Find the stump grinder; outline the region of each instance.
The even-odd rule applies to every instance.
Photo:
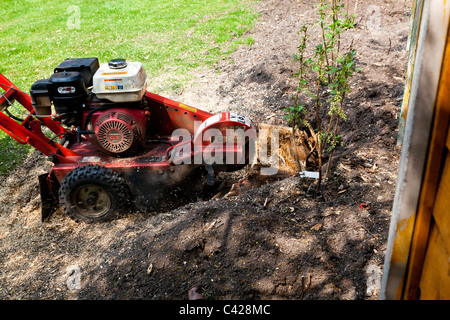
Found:
[[[54,164],[49,173],[38,176],[42,206],[42,221],[47,220],[60,205],[66,214],[75,221],[90,223],[108,221],[116,218],[122,213],[132,211],[148,211],[158,204],[170,190],[201,171],[207,176],[207,182],[212,183],[216,172],[239,170],[251,161],[251,146],[256,137],[256,125],[245,116],[228,112],[213,114],[172,100],[147,91],[147,76],[142,63],[116,59],[100,65],[97,58],[67,59],[60,63],[49,78],[36,81],[31,87],[28,93],[21,90],[0,73],[0,128],[19,143],[31,145],[45,155]],[[16,101],[26,109],[23,119],[7,110]]]

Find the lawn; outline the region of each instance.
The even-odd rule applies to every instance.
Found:
[[[251,28],[258,15],[250,7],[256,0],[171,0],[131,1],[117,0],[113,1],[83,0],[68,2],[59,0],[53,1],[30,0],[26,1],[9,0],[0,0],[0,34],[1,44],[0,71],[24,91],[28,91],[34,81],[49,77],[56,66],[66,58],[98,57],[101,63],[116,58],[125,58],[130,61],[139,61],[143,63],[150,80],[149,89],[155,92],[159,90],[178,87],[190,79],[189,72],[199,67],[211,65],[224,58],[240,45],[252,44],[252,38],[245,36],[245,32]],[[29,151],[29,147],[20,145],[0,130],[0,175],[8,172],[21,163]],[[150,79],[167,74],[165,83],[152,83]]]

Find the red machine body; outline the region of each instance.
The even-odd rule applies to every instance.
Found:
[[[112,103],[99,99],[86,99],[72,123],[68,125],[64,124],[64,117],[59,114],[38,115],[32,101],[32,97],[18,88],[0,73],[0,86],[4,91],[0,97],[0,128],[21,144],[30,144],[49,158],[55,164],[50,172],[39,177],[42,205],[42,220],[47,219],[61,203],[73,220],[89,222],[105,221],[116,215],[111,211],[120,211],[125,207],[138,211],[148,211],[155,207],[174,186],[184,181],[202,167],[210,175],[214,172],[241,168],[249,162],[249,153],[256,136],[256,127],[248,118],[227,112],[215,115],[146,91],[140,100],[131,104]],[[24,120],[18,121],[7,110],[14,100],[20,103],[28,112]],[[225,142],[229,128],[245,130],[246,141]],[[211,163],[202,158],[206,150],[209,155],[222,154],[228,161]],[[204,134],[213,128],[225,137],[222,142],[214,142],[210,134]],[[41,126],[47,126],[55,136],[51,139],[42,133]],[[118,193],[122,198],[119,203],[114,193]]]

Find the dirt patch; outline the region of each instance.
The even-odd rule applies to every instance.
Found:
[[[212,199],[199,197],[174,209],[148,213],[137,213],[109,223],[94,225],[76,224],[59,211],[48,222],[41,223],[37,175],[49,169],[50,165],[39,153],[33,153],[24,164],[9,176],[0,178],[0,202],[2,210],[0,218],[0,299],[188,299],[188,290],[195,286],[205,299],[378,299],[380,278],[382,271],[400,154],[397,142],[398,117],[401,105],[407,56],[406,49],[411,1],[380,1],[360,2],[357,9],[358,25],[348,36],[353,38],[361,70],[352,81],[353,92],[347,102],[348,120],[342,129],[345,147],[337,152],[330,178],[318,193],[312,185],[315,181],[296,177],[259,179],[259,185],[227,197]],[[291,56],[296,50],[300,26],[312,17],[313,1],[298,1],[262,0],[254,7],[262,14],[255,28],[247,34],[255,40],[251,46],[243,46],[213,69],[196,71],[197,79],[177,94],[167,92],[166,96],[211,112],[234,111],[248,116],[257,123],[285,125],[283,109],[290,104],[295,88],[295,80],[291,78],[296,68]],[[248,177],[247,168],[230,177],[236,179]],[[380,23],[373,28],[374,12],[379,14]],[[78,272],[81,282],[72,282]]]

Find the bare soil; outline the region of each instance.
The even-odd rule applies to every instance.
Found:
[[[169,300],[188,299],[188,291],[195,286],[204,299],[363,300],[378,299],[401,148],[397,146],[398,121],[403,93],[407,55],[406,49],[411,1],[374,0],[369,3],[358,0],[356,29],[349,32],[343,41],[353,41],[361,71],[352,79],[353,91],[346,104],[349,120],[341,127],[345,145],[336,153],[330,176],[318,193],[313,180],[290,177],[252,178],[257,184],[225,197],[213,198],[201,194],[172,208],[161,209],[150,213],[134,213],[112,222],[92,225],[74,223],[59,210],[48,222],[42,223],[40,216],[40,200],[37,175],[48,171],[52,165],[38,152],[32,153],[23,164],[8,176],[0,177],[0,299],[138,299]],[[276,0],[262,0],[254,6],[261,15],[254,29],[247,33],[255,40],[251,46],[245,45],[212,69],[195,70],[196,79],[176,93],[166,91],[161,94],[210,112],[235,111],[248,116],[257,123],[286,125],[283,109],[290,104],[296,87],[295,78],[296,64],[292,61],[299,39],[298,31],[303,23],[313,20],[314,1]],[[219,177],[222,181],[248,177],[248,168],[236,173]],[[70,282],[78,269],[81,281],[80,286]],[[355,1],[350,1],[350,14],[354,11]]]

